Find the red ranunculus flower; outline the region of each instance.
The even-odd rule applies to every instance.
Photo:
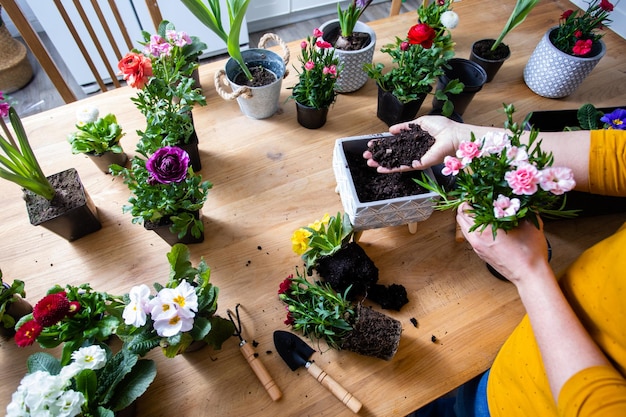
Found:
[[[16,332],[14,337],[16,344],[20,347],[24,347],[32,345],[35,341],[37,337],[42,333],[43,327],[38,323],[34,320],[30,320],[22,325]]]
[[[47,327],[55,324],[67,316],[70,310],[70,302],[65,292],[59,292],[61,293],[50,294],[42,298],[33,308],[33,317],[36,322],[45,327]]]
[[[591,51],[593,43],[591,39],[586,39],[588,40],[580,40],[576,41],[575,45],[574,45],[572,50],[575,55],[579,56],[583,56],[587,54]]]
[[[411,44],[419,44],[424,48],[429,49],[432,45],[436,35],[436,31],[427,24],[423,23],[419,23],[410,28],[408,35],[408,42]]]
[[[149,79],[153,75],[151,59],[141,54],[131,52],[122,58],[118,64],[119,69],[124,78],[131,87],[141,89],[145,86]]]

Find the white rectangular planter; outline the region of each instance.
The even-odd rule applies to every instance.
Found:
[[[359,201],[353,179],[350,173],[346,157],[346,152],[351,152],[363,153],[367,148],[367,142],[372,139],[391,135],[389,133],[379,134],[341,138],[336,140],[333,156],[333,168],[337,184],[337,191],[340,195],[344,211],[349,217],[356,231],[408,224],[410,232],[415,233],[415,223],[426,220],[432,213],[436,201],[439,197],[435,192],[370,202],[363,202]],[[434,179],[431,168],[424,171],[428,176]],[[416,171],[416,179],[418,176],[419,171]]]

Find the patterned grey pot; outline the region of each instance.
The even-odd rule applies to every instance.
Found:
[[[335,86],[335,91],[339,93],[347,93],[356,91],[362,87],[369,79],[368,75],[363,69],[363,65],[367,63],[372,63],[376,40],[376,34],[370,27],[361,22],[357,22],[353,31],[368,33],[371,39],[369,44],[365,48],[354,51],[347,51],[334,49],[334,53],[339,59],[341,66],[343,67]],[[339,20],[335,19],[327,22],[322,25],[319,29],[324,33],[323,40],[332,39],[340,31]]]
[[[590,73],[606,52],[606,46],[602,40],[595,43],[592,48],[591,57],[580,57],[567,54],[555,47],[550,40],[550,33],[557,28],[555,26],[546,32],[533,52],[524,69],[524,81],[531,90],[541,96],[549,98],[560,98],[568,96],[575,91]]]

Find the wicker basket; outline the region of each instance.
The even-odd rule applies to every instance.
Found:
[[[25,86],[33,78],[33,70],[27,56],[27,49],[23,44],[12,37],[2,20],[1,14],[0,17],[0,91],[7,93],[13,92]]]

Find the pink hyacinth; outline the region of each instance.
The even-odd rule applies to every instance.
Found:
[[[451,156],[446,156],[444,159],[444,167],[441,172],[444,175],[457,175],[460,170],[464,168],[464,166],[461,160],[455,157]]]
[[[504,178],[515,194],[520,195],[533,195],[537,191],[540,180],[540,176],[539,172],[535,166],[527,163],[519,166],[516,170],[507,172]]]
[[[467,141],[462,141],[460,144],[456,154],[457,157],[462,159],[463,164],[468,165],[472,160],[480,155],[481,151],[479,144],[477,142]]]
[[[514,198],[511,199],[501,194],[497,198],[493,203],[494,211],[495,218],[501,218],[510,216],[514,216],[518,211],[521,205],[520,199]]]
[[[561,195],[572,190],[575,186],[575,182],[573,173],[571,169],[564,167],[548,167],[540,172],[540,187],[544,190],[556,195]]]

